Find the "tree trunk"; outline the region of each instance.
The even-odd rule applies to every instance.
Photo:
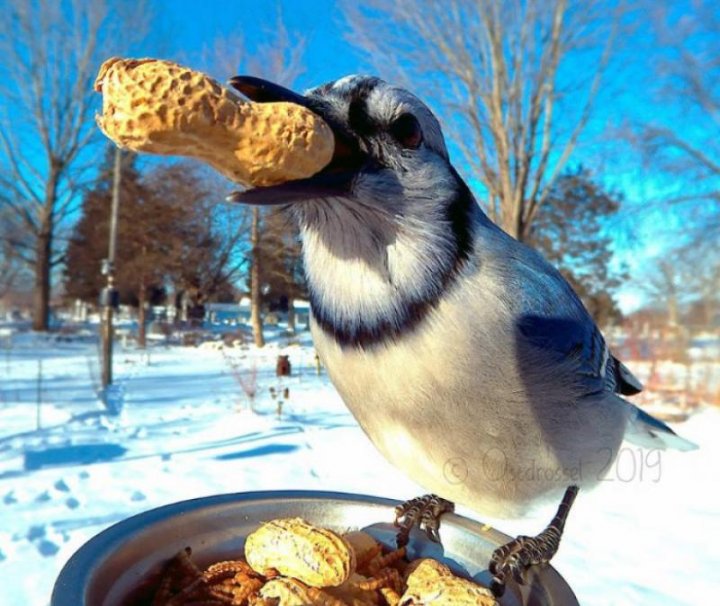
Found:
[[[714,320],[716,312],[716,305],[711,295],[705,294],[704,300],[702,304],[703,314],[703,320],[704,328],[709,330],[713,328]]]
[[[288,297],[288,317],[287,322],[288,330],[294,333],[296,328],[296,317],[294,307],[294,297]]]
[[[720,293],[720,268],[717,268],[715,277],[703,288],[702,295],[702,302],[704,326],[707,329],[713,329],[715,318],[718,311],[718,293]]]
[[[48,177],[45,193],[45,202],[40,218],[40,224],[36,239],[35,278],[33,298],[33,329],[37,331],[47,331],[49,327],[49,321],[51,286],[52,247],[54,224],[53,210],[56,204],[58,175],[58,169],[53,167]]]
[[[33,298],[33,330],[40,331],[47,331],[49,327],[49,317],[51,248],[52,238],[50,233],[44,231],[40,235],[38,233],[36,247],[35,278]]]
[[[678,308],[677,298],[675,293],[669,293],[667,303],[668,320],[668,324],[670,327],[674,327],[678,326],[678,321],[679,317]]]
[[[138,297],[138,346],[143,349],[146,348],[146,288],[144,282],[140,287]]]
[[[520,228],[517,215],[516,217],[515,209],[508,205],[504,205],[501,213],[503,217],[501,228],[509,235],[517,240],[522,241]]]
[[[499,203],[500,209],[500,226],[506,233],[520,242],[524,242],[528,239],[529,233],[522,219],[522,211],[523,205],[516,204],[513,199],[513,192],[508,192],[502,195]]]
[[[253,207],[251,238],[252,251],[251,266],[251,322],[255,345],[258,347],[264,347],[265,343],[263,332],[263,326],[261,312],[260,257],[259,240],[260,242],[260,231],[259,227],[260,219],[260,209],[257,207]]]

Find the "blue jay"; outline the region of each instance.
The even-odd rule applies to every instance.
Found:
[[[243,203],[286,205],[299,224],[312,313],[311,328],[315,344],[332,381],[356,419],[382,454],[419,484],[447,500],[496,517],[517,517],[541,499],[563,499],[552,524],[536,537],[521,537],[496,551],[490,564],[498,595],[510,577],[521,581],[528,567],[548,561],[557,549],[565,519],[579,487],[592,486],[606,474],[624,438],[647,447],[689,449],[694,446],[623,398],[643,389],[637,379],[610,351],[596,325],[565,279],[538,253],[509,236],[488,219],[451,163],[438,120],[416,96],[374,77],[349,76],[299,94],[257,78],[238,76],[229,82],[246,96],[256,102],[285,101],[305,106],[323,118],[333,130],[337,144],[332,162],[314,177],[233,194],[230,198]],[[438,510],[438,499],[424,499],[420,505]],[[417,502],[400,512],[417,514]]]

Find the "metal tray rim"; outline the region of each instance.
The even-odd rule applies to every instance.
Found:
[[[342,492],[299,490],[279,490],[230,493],[194,498],[165,505],[142,512],[120,521],[92,537],[73,554],[61,571],[53,588],[51,606],[88,606],[86,598],[88,587],[97,568],[97,563],[107,558],[126,543],[131,537],[162,522],[207,509],[229,505],[246,503],[250,504],[275,503],[290,501],[319,502],[326,505],[332,501],[352,505],[366,505],[394,509],[400,501],[382,497]],[[446,514],[442,521],[449,526],[458,528],[472,535],[481,536],[499,545],[512,538],[494,528],[490,528],[476,521],[457,514]],[[552,579],[552,606],[578,606],[577,598],[562,576],[550,565],[542,572]]]

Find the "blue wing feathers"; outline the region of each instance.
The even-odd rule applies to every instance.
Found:
[[[611,355],[603,337],[596,325],[592,322],[566,318],[557,318],[526,314],[517,321],[517,329],[526,341],[552,355],[562,358],[571,358],[577,362],[576,371],[578,375],[590,381],[600,381],[602,389],[625,395],[633,395],[642,391],[642,385],[624,364]]]

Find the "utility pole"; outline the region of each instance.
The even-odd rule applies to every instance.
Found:
[[[121,151],[118,146],[115,151],[111,214],[110,221],[108,253],[107,258],[103,260],[102,271],[107,280],[105,288],[100,293],[100,304],[103,308],[102,323],[102,382],[103,394],[106,394],[107,387],[112,384],[113,324],[114,310],[118,307],[119,298],[118,293],[114,286],[114,268],[116,249],[117,221],[121,173]]]

